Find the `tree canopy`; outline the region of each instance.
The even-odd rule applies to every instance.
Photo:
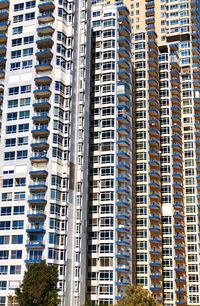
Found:
[[[133,285],[129,286],[128,286],[126,290],[126,293],[122,299],[118,302],[116,306],[158,306],[157,302],[155,300],[149,291],[144,289],[140,286],[136,286]]]
[[[15,290],[16,299],[20,306],[58,306],[59,304],[58,291],[57,287],[58,279],[58,271],[57,267],[52,265],[48,266],[45,262],[40,262],[42,263],[37,263],[30,266],[27,272],[25,272],[23,281],[19,288]]]

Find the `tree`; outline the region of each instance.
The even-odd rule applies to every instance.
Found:
[[[20,306],[58,306],[59,304],[58,291],[57,287],[58,279],[58,271],[57,267],[52,265],[48,266],[43,260],[43,262],[31,265],[28,270],[25,274],[23,281],[19,288],[15,289],[16,299]]]
[[[147,290],[146,290],[139,286],[137,286],[131,285],[133,286],[128,286],[126,290],[126,294],[124,296],[117,304],[117,306],[158,306],[157,302],[155,300],[152,296],[150,292]]]

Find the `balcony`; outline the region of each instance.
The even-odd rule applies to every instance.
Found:
[[[124,162],[118,162],[117,164],[117,168],[120,170],[126,170],[124,171],[129,170],[130,170],[130,165],[128,163]]]
[[[129,159],[130,158],[130,154],[129,156],[128,152],[123,151],[119,151],[117,154],[117,156],[121,158],[122,159]]]
[[[40,64],[35,65],[36,72],[42,72],[51,71],[53,68],[52,64],[51,66],[51,61],[43,61],[39,63]]]
[[[120,246],[123,245],[130,245],[130,244],[129,240],[125,239],[119,239],[121,240],[117,240],[116,243],[116,244]]]
[[[31,192],[42,191],[46,191],[47,189],[47,185],[45,183],[41,183],[39,182],[37,183],[36,183],[29,185],[29,189]]]
[[[9,11],[5,9],[4,9],[0,11],[0,22],[4,21],[2,20],[7,20],[9,16]]]
[[[41,64],[44,63],[50,63],[50,59],[52,59],[53,55],[53,54],[50,48],[46,48],[48,49],[42,49],[35,54],[38,60],[41,60]],[[42,61],[42,60],[44,60],[46,61]]]
[[[130,134],[130,130],[126,127],[128,126],[124,126],[122,125],[117,128],[117,132],[122,135],[129,135]]]
[[[10,1],[8,0],[0,0],[0,9],[8,9],[10,4]]]
[[[149,217],[150,220],[154,222],[160,222],[161,217],[159,215],[151,214]]]
[[[36,43],[39,49],[46,48],[46,49],[48,48],[52,48],[52,47],[54,43],[54,42],[51,36],[43,36],[45,37],[40,37],[40,38],[36,40]]]
[[[126,220],[130,218],[130,215],[125,212],[118,212],[118,214],[116,216],[117,219],[120,220]]]
[[[44,219],[46,218],[46,214],[45,214],[44,210],[32,210],[28,212],[27,217],[31,219]]]
[[[152,244],[156,244],[156,245],[161,243],[161,239],[160,239],[156,237],[152,237],[154,238],[150,238],[150,243]]]
[[[35,126],[35,127],[31,132],[33,135],[33,137],[42,136],[48,136],[50,132],[48,128],[48,125],[37,125],[39,126]]]
[[[119,37],[117,41],[120,47],[126,47],[130,48],[130,40],[125,37]]]
[[[128,253],[122,252],[120,252],[116,254],[116,258],[122,259],[126,259],[130,257]]]
[[[160,286],[151,286],[150,289],[152,292],[156,292],[154,291],[158,292],[156,291],[162,291],[162,287]]]
[[[128,68],[129,70],[130,66],[130,61],[125,58],[120,58],[117,62],[118,64],[120,69],[127,69]]]
[[[160,210],[161,206],[159,205],[161,204],[155,203],[154,202],[149,205],[150,210],[155,210],[156,211]]]
[[[159,233],[160,231],[160,227],[154,226],[153,226],[149,228],[149,231],[152,232]]]
[[[120,146],[118,147],[128,147],[130,145],[129,138],[128,138],[122,137],[124,138],[120,138],[117,140],[117,144]]]
[[[26,229],[26,232],[29,233],[43,233],[43,235],[46,231],[44,227],[39,225],[38,226],[34,225],[34,226],[29,227],[31,228]]]
[[[160,279],[162,277],[161,273],[160,273],[154,272],[156,273],[151,273],[150,276],[151,279]]]
[[[129,272],[130,270],[129,266],[127,265],[118,265],[116,269],[116,271],[121,273],[125,272]]]
[[[128,188],[126,187],[128,186],[119,186],[116,191],[118,194],[123,195],[128,195],[130,193],[130,189]]]
[[[47,35],[53,35],[53,34],[55,30],[52,25],[48,25],[46,26],[45,26],[37,28],[38,35],[42,35],[40,36]]]
[[[45,245],[42,240],[40,241],[34,240],[30,240],[26,243],[25,247],[29,249],[44,249],[45,247]]]
[[[180,294],[183,295],[181,294],[185,295],[186,294],[186,290],[184,289],[178,288],[180,289],[176,289],[176,294],[178,294],[178,295]]]
[[[121,26],[119,26],[118,30],[119,36],[126,37],[130,37],[130,34],[129,27]]]
[[[34,94],[36,99],[44,98],[44,97],[48,99],[51,95],[52,93],[49,86],[40,86],[35,90],[33,92]]]
[[[46,153],[40,152],[42,153],[36,153],[32,155],[30,159],[32,163],[45,163],[49,161],[49,158],[48,158]]]
[[[0,34],[0,44],[6,44],[7,40],[7,35],[5,34]]]
[[[125,174],[121,174],[119,175],[118,173],[117,180],[118,182],[127,183],[125,182],[130,182],[130,177]]]
[[[33,115],[32,119],[35,124],[41,124],[48,123],[50,120],[49,113],[47,112],[36,112],[34,116]]]
[[[45,13],[45,12],[43,13],[37,17],[39,23],[50,23],[54,22],[55,18],[52,12],[47,12]]]
[[[34,103],[33,104],[33,108],[34,106],[35,110],[49,110],[51,106],[51,105],[48,100],[44,101],[46,100],[38,100]]]
[[[42,0],[38,6],[40,12],[51,11],[53,11],[55,9],[55,5],[53,1],[44,0],[43,2]]]
[[[35,196],[33,197],[31,197],[28,201],[28,203],[32,205],[36,204],[41,205],[42,204],[43,205],[47,204],[47,199],[46,201],[45,197],[43,197],[37,196],[39,197]]]
[[[120,15],[127,16],[129,15],[129,11],[125,5],[121,5],[121,4],[117,6],[117,9],[119,13],[119,17]]]
[[[161,266],[161,262],[157,260],[153,260],[155,261],[150,262],[150,266],[153,267],[160,267]]]
[[[128,201],[124,200],[119,200],[116,202],[117,206],[122,207],[128,207],[130,204],[129,205]]]
[[[34,169],[36,170],[31,170],[29,173],[31,177],[47,177],[48,175],[48,171],[44,170],[38,170]]]

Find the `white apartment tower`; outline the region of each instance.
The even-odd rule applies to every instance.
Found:
[[[0,306],[8,305],[8,295],[12,295],[22,280],[24,272],[30,264],[44,260],[49,264],[58,265],[61,306],[69,306],[82,305],[85,301],[86,255],[88,172],[89,106],[90,84],[90,31],[90,2],[85,0],[75,1],[54,0],[16,1],[1,0],[0,5],[0,87],[1,114],[0,173],[1,182],[0,191],[1,195],[0,216]]]
[[[131,162],[132,158],[132,78],[131,55],[131,30],[128,9],[119,1],[117,5],[97,5],[92,8],[92,56],[91,89],[91,116],[90,139],[90,175],[88,229],[88,259],[87,292],[88,299],[94,301],[96,306],[102,304],[110,305],[116,304],[124,293],[126,286],[132,282],[132,166]]]

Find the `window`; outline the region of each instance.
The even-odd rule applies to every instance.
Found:
[[[24,221],[22,220],[16,220],[12,222],[12,229],[23,229],[24,225]]]
[[[16,15],[18,16],[14,16],[13,21],[14,23],[23,22],[23,15]]]
[[[33,20],[35,17],[35,13],[33,12],[31,13],[29,13],[25,14],[25,21],[29,20]]]
[[[16,206],[15,205],[13,214],[16,215],[23,215],[24,213],[24,206]]]
[[[12,187],[13,187],[13,179],[3,179],[3,188]]]
[[[11,215],[11,207],[2,207],[1,210],[1,216],[10,215]]]
[[[11,259],[21,259],[22,257],[22,251],[20,250],[11,250]]]
[[[12,238],[12,242],[10,243],[15,244],[23,244],[23,235],[13,235]]]
[[[31,85],[25,85],[21,86],[21,94],[27,93],[31,92]]]
[[[30,117],[30,111],[28,110],[24,111],[19,112],[19,119],[25,119]]]
[[[20,106],[25,106],[30,105],[31,99],[29,98],[23,98],[21,99],[20,100]]]
[[[13,113],[8,113],[7,116],[7,121],[16,120],[17,120],[17,112],[11,112]]]
[[[30,1],[26,2],[26,9],[29,9],[35,7],[36,1]]]
[[[9,244],[9,236],[0,236],[0,245]]]
[[[16,99],[14,100],[9,100],[8,103],[8,108],[13,108],[18,106],[18,100]]]
[[[18,3],[20,4],[15,4],[14,7],[14,11],[19,11],[24,9],[24,3]]]
[[[8,266],[0,266],[0,275],[6,275],[8,272]],[[0,306],[1,306],[1,300],[0,302]]]
[[[21,50],[15,50],[17,51],[12,51],[11,54],[11,58],[17,58],[21,57]]]
[[[7,288],[7,282],[5,281],[0,281],[0,290],[6,290]]]
[[[11,87],[13,88],[9,88],[9,95],[15,95],[19,94],[19,87]]]
[[[25,200],[25,192],[15,192],[14,195],[14,201],[18,201]]]
[[[15,152],[13,151],[11,152],[5,152],[4,155],[4,160],[14,160],[15,158]]]
[[[23,52],[23,56],[28,56],[33,55],[33,48],[26,48],[28,49],[24,49]]]
[[[12,139],[6,139],[5,141],[5,145],[6,147],[10,147],[15,146],[16,142],[16,139],[14,138],[10,138]]]
[[[24,37],[24,44],[30,44],[34,42],[34,36],[27,36],[29,37]],[[26,15],[27,15],[27,14],[26,13]]]
[[[23,32],[23,27],[21,26],[17,26],[19,27],[13,27],[13,35],[20,34]]]
[[[23,45],[22,44],[22,38],[17,38],[19,39],[13,39],[12,42],[12,47],[17,46]]]
[[[24,132],[29,131],[29,124],[27,123],[25,124],[20,124],[18,128],[19,133],[20,132]]]
[[[26,159],[28,156],[28,151],[26,150],[21,150],[23,151],[18,151],[17,154],[17,159]]]
[[[27,145],[28,143],[28,136],[26,137],[19,137],[18,140],[18,146]]]
[[[0,221],[0,230],[9,230],[10,228],[10,221]]]
[[[11,266],[10,267],[10,274],[21,274],[21,266],[19,265],[13,266],[15,265]]]
[[[32,67],[32,60],[25,60],[27,61],[23,61],[22,64],[22,69],[24,69]]]
[[[23,178],[16,178],[15,181],[15,186],[25,186],[26,184],[26,178],[22,177]]]

